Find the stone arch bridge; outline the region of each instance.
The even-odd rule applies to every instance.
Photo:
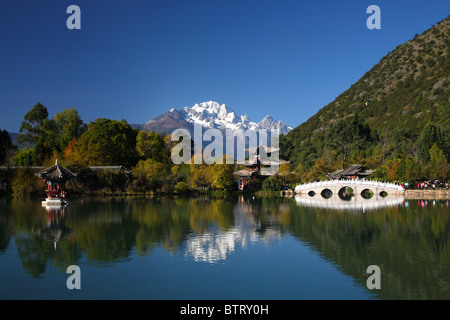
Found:
[[[339,198],[342,200],[362,199],[369,200],[384,200],[388,198],[395,197],[404,196],[405,190],[401,185],[390,183],[368,180],[362,179],[364,180],[336,180],[322,181],[305,184],[297,185],[294,192],[303,196],[304,197],[309,196],[310,198],[321,199],[335,199]]]

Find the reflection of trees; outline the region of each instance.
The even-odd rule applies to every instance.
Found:
[[[45,271],[48,261],[64,270],[68,265],[77,263],[84,253],[89,262],[103,265],[128,260],[134,251],[141,255],[150,254],[154,246],[160,246],[169,251],[176,251],[190,234],[202,234],[214,226],[222,230],[231,229],[234,223],[233,202],[225,199],[197,198],[177,198],[161,197],[150,199],[128,198],[118,199],[77,199],[64,211],[45,211],[37,201],[29,201],[15,200],[5,205],[12,218],[4,222],[0,230],[12,229],[17,231],[16,243],[24,266],[36,278]],[[5,249],[9,240],[8,234],[4,231]]]
[[[372,292],[384,299],[450,299],[450,228],[450,216],[444,207],[430,207],[425,210],[410,206],[410,208],[391,208],[360,214],[355,214],[329,210],[300,207],[292,210],[290,223],[285,227],[293,234],[320,252],[326,259],[331,261],[346,273],[352,276],[365,287],[367,278],[366,270],[369,265],[378,265],[381,269],[382,276],[381,283],[382,290]],[[440,291],[436,290],[439,285]]]
[[[0,254],[6,253],[5,252],[9,244],[11,238],[14,234],[13,227],[12,229],[11,217],[12,215],[10,211],[6,210],[4,212],[0,213]],[[6,199],[0,199],[0,207],[4,208],[5,206],[6,208]]]
[[[19,234],[16,238],[16,244],[18,251],[20,257],[22,262],[23,267],[34,277],[38,277],[45,272],[48,260],[52,259],[54,255],[54,249],[52,244],[36,236],[28,236],[23,234]]]
[[[439,204],[422,207],[410,201],[409,208],[399,207],[361,213],[353,213],[296,206],[294,199],[241,197],[237,198],[202,198],[162,197],[149,199],[143,198],[103,199],[75,199],[64,215],[49,215],[40,205],[40,201],[28,201],[10,200],[1,203],[0,228],[2,243],[1,250],[5,251],[11,238],[15,235],[17,248],[24,267],[35,277],[39,277],[50,263],[64,271],[68,265],[77,264],[84,255],[91,263],[104,265],[128,260],[135,253],[141,255],[151,254],[153,248],[162,247],[169,251],[174,251],[183,247],[199,261],[213,261],[224,258],[238,246],[254,241],[266,243],[280,238],[284,233],[289,233],[308,244],[345,273],[350,275],[364,287],[367,279],[366,268],[373,264],[380,266],[382,274],[382,290],[372,292],[382,298],[391,299],[450,299],[450,214]],[[58,239],[56,249],[54,239]]]
[[[76,262],[81,256],[78,245],[65,239],[70,236],[71,232],[65,225],[65,211],[62,209],[47,211],[43,208],[36,205],[36,202],[30,201],[12,200],[8,211],[13,213],[11,215],[16,233],[16,245],[24,268],[34,277],[38,277],[45,272],[48,263],[52,261],[55,266],[61,267],[64,271],[67,266]]]

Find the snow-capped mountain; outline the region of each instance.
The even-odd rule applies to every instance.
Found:
[[[241,129],[246,130],[255,130],[264,129],[269,130],[274,129],[278,129],[280,133],[286,134],[293,129],[282,121],[276,121],[268,114],[263,120],[258,123],[251,121],[247,115],[239,115],[224,104],[220,104],[214,101],[209,101],[197,104],[192,107],[187,107],[177,110],[173,108],[168,112],[149,121],[143,125],[144,129],[159,132],[165,131],[168,135],[174,130],[180,128],[188,129],[189,131],[193,130],[194,124],[201,124],[205,129],[216,128],[214,129],[224,130],[228,129],[235,130]]]

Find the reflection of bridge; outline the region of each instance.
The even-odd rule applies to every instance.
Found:
[[[360,199],[366,200],[371,199],[375,200],[384,199],[390,197],[394,197],[403,196],[405,191],[403,187],[397,184],[366,180],[330,180],[328,181],[322,181],[299,185],[296,186],[295,193],[302,196],[307,195],[312,198],[321,198],[326,199],[339,198],[343,200],[350,200],[354,197],[356,201]]]
[[[319,196],[314,198],[307,195],[296,195],[295,198],[296,203],[302,206],[329,209],[362,211],[364,212],[368,210],[397,206],[402,204],[404,200],[402,196],[386,198],[374,200],[373,201],[374,197],[370,199],[358,199],[355,197],[348,201],[335,197],[328,199],[323,198]]]

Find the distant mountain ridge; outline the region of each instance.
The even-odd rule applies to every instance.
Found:
[[[198,103],[191,107],[187,107],[177,110],[173,108],[161,115],[150,120],[139,127],[148,131],[172,133],[176,129],[183,128],[192,132],[195,124],[201,124],[205,130],[212,128],[224,131],[228,129],[235,131],[240,129],[247,130],[255,130],[264,129],[268,130],[273,129],[278,129],[280,133],[286,134],[293,129],[281,120],[275,121],[270,115],[266,115],[263,120],[258,123],[251,121],[247,115],[239,115],[224,104],[213,101]]]

